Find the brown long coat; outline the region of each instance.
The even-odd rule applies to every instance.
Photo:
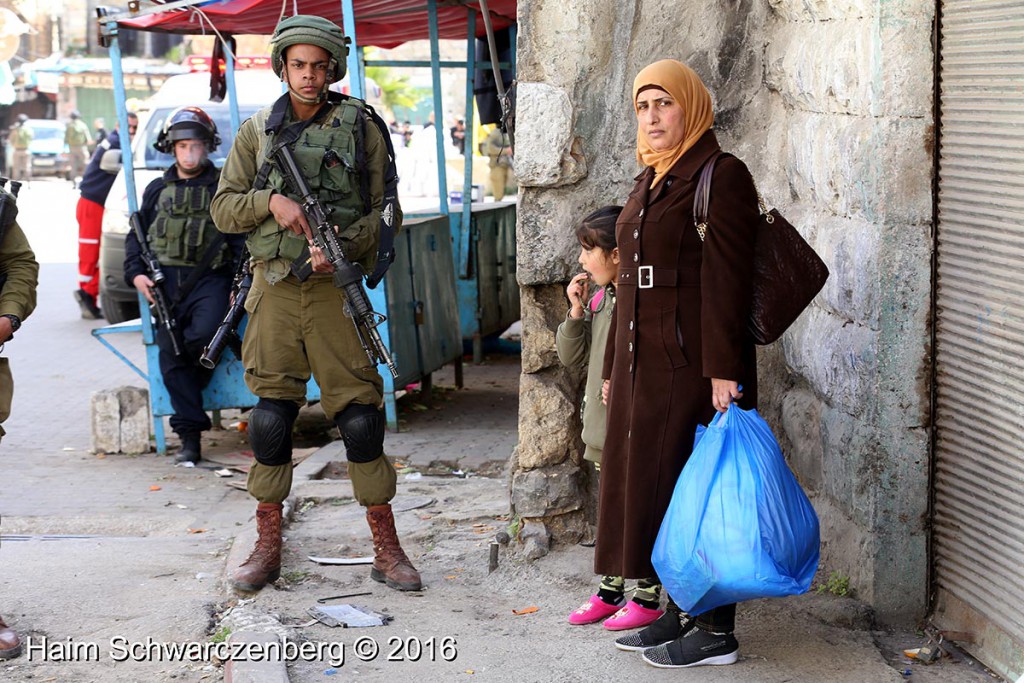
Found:
[[[720,148],[713,132],[708,130],[651,192],[652,168],[640,174],[617,223],[616,233],[622,262],[619,273],[617,305],[607,347],[603,375],[611,380],[601,478],[595,569],[598,574],[642,578],[655,576],[651,561],[653,545],[679,475],[690,454],[697,425],[708,423],[714,414],[710,378],[733,380],[743,385],[742,408],[756,407],[756,354],[746,328],[750,305],[754,236],[758,213],[755,187],[746,166],[733,156],[719,159],[714,172],[706,240],[702,245],[693,221],[693,201],[700,168]]]

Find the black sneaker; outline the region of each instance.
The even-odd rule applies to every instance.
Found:
[[[621,650],[630,651],[640,651],[674,641],[692,630],[696,623],[694,619],[682,613],[670,610],[666,610],[664,614],[655,621],[639,631],[615,639],[615,647]]]
[[[697,628],[692,630],[687,634],[668,643],[647,649],[641,655],[646,663],[659,668],[682,668],[709,665],[726,665],[735,663],[738,659],[738,642],[733,634],[717,634]]]
[[[97,305],[94,297],[82,289],[78,289],[73,294],[76,301],[79,305],[81,310],[81,317],[84,319],[101,319],[104,317],[101,310]]]

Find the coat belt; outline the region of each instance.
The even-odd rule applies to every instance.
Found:
[[[641,266],[637,268],[620,268],[618,275],[618,285],[633,285],[642,289],[656,287],[675,287],[681,284],[696,285],[700,283],[700,272],[695,269],[684,269],[658,268],[650,266]]]

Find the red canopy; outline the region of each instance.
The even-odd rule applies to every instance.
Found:
[[[192,8],[175,9],[120,21],[122,27],[142,30],[183,34],[212,33],[210,23],[224,35],[271,34],[281,17],[282,5],[288,16],[295,14],[310,14],[325,17],[342,26],[342,0],[283,0],[252,0],[216,0],[196,6],[204,16]],[[407,41],[429,38],[428,10],[426,0],[353,0],[356,23],[355,42],[361,46],[372,45],[391,49]],[[438,0],[439,38],[465,40],[469,10],[476,13],[476,35],[482,38],[486,34],[478,2],[459,0]],[[493,28],[498,30],[516,23],[516,0],[488,0]]]

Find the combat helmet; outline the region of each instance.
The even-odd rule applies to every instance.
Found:
[[[168,154],[172,154],[175,141],[190,139],[197,139],[206,141],[207,151],[212,153],[219,145],[221,140],[215,123],[207,113],[198,107],[192,106],[185,106],[174,110],[168,117],[153,146],[157,151]]]
[[[284,66],[284,54],[287,47],[298,44],[311,44],[322,48],[328,52],[331,58],[327,76],[327,85],[341,80],[346,72],[350,40],[338,26],[329,20],[318,16],[308,15],[296,15],[284,19],[279,22],[271,38],[271,64],[275,73],[281,78]]]

